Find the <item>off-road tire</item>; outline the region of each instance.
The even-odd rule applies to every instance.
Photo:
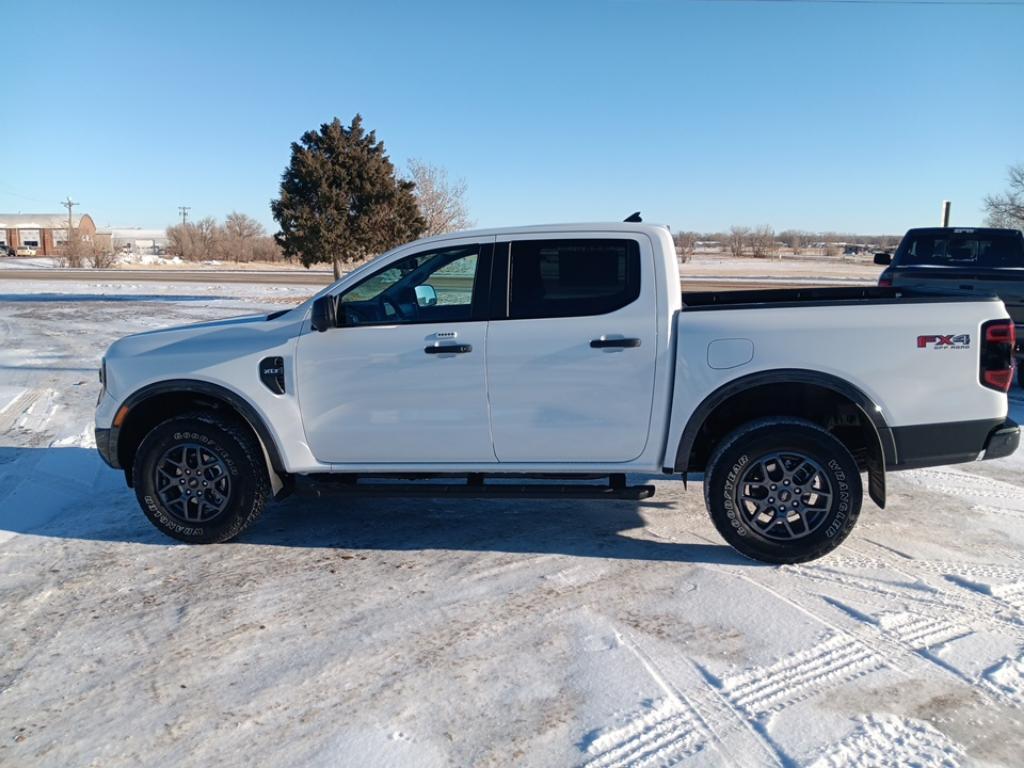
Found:
[[[726,541],[743,555],[759,561],[776,564],[789,564],[814,560],[834,550],[849,535],[859,516],[863,494],[861,478],[855,459],[843,444],[826,430],[809,421],[793,418],[772,418],[754,421],[740,427],[722,440],[709,460],[705,474],[704,491],[705,502],[715,527]],[[769,455],[788,452],[804,456],[815,462],[832,489],[832,497],[827,513],[817,515],[821,520],[807,532],[789,540],[780,540],[765,535],[752,524],[752,518],[739,500],[746,471]]]
[[[139,446],[134,464],[135,490],[140,506],[151,522],[166,535],[183,542],[197,544],[224,542],[237,536],[257,519],[269,494],[269,482],[260,446],[247,427],[213,413],[197,412],[171,418],[159,424],[148,433]],[[168,454],[185,445],[198,446],[204,451],[204,455],[219,461],[230,482],[224,508],[213,516],[200,522],[185,520],[180,513],[164,502],[160,492],[167,496],[166,473],[163,481],[158,480],[157,466]]]

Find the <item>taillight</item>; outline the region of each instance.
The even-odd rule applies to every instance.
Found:
[[[1002,392],[1008,392],[1012,383],[1013,373],[1013,355],[1016,342],[1015,328],[1011,319],[988,321],[982,327],[982,341],[980,365],[980,380],[983,385]]]
[[[893,286],[892,275],[887,270],[880,275],[878,282],[878,287],[885,288],[889,288]]]

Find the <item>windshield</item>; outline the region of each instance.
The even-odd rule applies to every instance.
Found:
[[[949,231],[927,232],[909,232],[901,243],[894,260],[899,266],[937,266],[1003,268],[1010,267],[1024,268],[1024,239],[1019,232],[968,231],[963,232]]]

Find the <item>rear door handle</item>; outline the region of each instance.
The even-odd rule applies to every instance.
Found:
[[[450,344],[448,345],[440,345],[428,346],[423,349],[426,354],[462,354],[471,352],[473,347],[469,344]]]
[[[599,349],[604,348],[635,348],[641,346],[641,340],[637,338],[629,338],[613,339],[600,338],[591,340],[590,347]]]

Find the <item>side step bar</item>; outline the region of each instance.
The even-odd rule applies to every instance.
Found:
[[[330,494],[357,497],[493,498],[516,499],[548,499],[552,498],[596,500],[600,499],[637,501],[651,498],[655,493],[655,485],[628,486],[616,476],[609,485],[537,483],[527,484],[502,482],[488,483],[482,479],[472,478],[464,483],[354,481],[350,478],[335,479],[328,475],[316,475],[315,479],[330,486]]]

